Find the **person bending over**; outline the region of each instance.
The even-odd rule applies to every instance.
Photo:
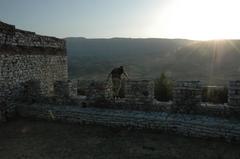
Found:
[[[107,78],[107,81],[109,81],[110,77],[112,78],[113,90],[113,97],[114,99],[119,98],[119,92],[121,88],[122,76],[123,75],[128,79],[129,79],[127,74],[124,70],[124,67],[123,66],[119,66],[121,67],[115,68],[109,73],[109,74]]]

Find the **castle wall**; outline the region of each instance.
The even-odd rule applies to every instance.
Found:
[[[36,33],[20,30],[15,28],[15,26],[10,25],[0,22],[0,110],[5,112],[10,111],[10,107],[8,101],[14,98],[19,96],[23,90],[24,83],[31,80],[35,80],[40,81],[40,94],[46,96],[50,96],[53,92],[53,83],[58,80],[68,80],[67,63],[67,57],[65,45],[65,41],[57,38],[37,35]]]
[[[178,112],[183,112],[187,113],[194,112],[198,111],[198,109],[201,104],[202,96],[201,98],[202,91],[202,87],[200,81],[177,81],[175,84],[173,92],[173,106],[175,107],[174,109]]]
[[[77,83],[78,82],[69,80],[67,81],[56,81],[54,84],[54,95],[60,98],[65,97],[69,98],[74,97],[78,96],[77,95]]]
[[[104,100],[111,99],[112,97],[112,89],[111,84],[108,83],[103,81],[89,81],[87,85],[86,95],[87,95],[88,100],[96,100],[96,101],[100,100]]]
[[[224,139],[230,141],[240,141],[240,125],[238,121],[198,115],[177,114],[161,112],[154,112],[132,111],[116,110],[108,109],[86,108],[81,108],[74,106],[62,106],[32,105],[30,106],[24,105],[18,107],[18,111],[21,116],[25,117],[38,118],[42,119],[72,122],[76,123],[97,124],[114,127],[118,127],[120,126],[136,128],[158,130],[177,133],[182,135],[189,136],[205,138],[219,138]]]
[[[240,81],[231,81],[229,82],[228,91],[228,104],[231,106],[238,107],[239,109],[240,105]]]
[[[126,102],[137,105],[146,105],[153,104],[154,94],[154,85],[152,81],[146,80],[127,80],[125,84],[125,96]]]

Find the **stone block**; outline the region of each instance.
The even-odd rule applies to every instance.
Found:
[[[53,92],[53,85],[54,81],[61,80],[68,80],[67,65],[67,60],[65,42],[63,39],[59,39],[54,37],[50,37],[38,35],[33,32],[26,31],[14,28],[15,26],[0,22],[0,109],[8,113],[14,111],[16,106],[15,101],[21,100],[21,98],[28,99],[35,99],[32,101],[38,101],[39,96],[51,96]],[[70,96],[74,96],[71,93]]]
[[[73,81],[70,80],[66,81],[56,81],[54,84],[54,95],[60,97],[76,97],[77,95],[77,85],[76,81]]]
[[[30,80],[24,83],[24,90],[23,94],[24,92],[24,97],[31,98],[39,98],[37,97],[41,96],[41,85],[39,80]]]
[[[201,105],[201,97],[202,91],[201,82],[199,81],[177,81],[174,86],[173,93],[173,110],[175,111],[188,113],[193,112],[198,110],[198,109]]]
[[[240,81],[238,80],[236,81],[229,81],[228,92],[228,103],[230,106],[239,107],[240,107]]]
[[[88,101],[89,100],[106,100],[111,98],[112,96],[112,90],[111,86],[108,82],[102,81],[93,81],[89,82],[89,83],[87,87],[86,93]]]
[[[125,84],[125,98],[127,102],[130,102],[134,104],[134,103],[138,105],[145,104],[151,104],[153,103],[154,95],[154,85],[153,81],[145,80],[127,80]]]

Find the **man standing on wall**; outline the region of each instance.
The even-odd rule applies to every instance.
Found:
[[[115,99],[119,97],[119,92],[121,88],[122,77],[122,73],[127,79],[129,79],[127,74],[124,70],[124,68],[125,67],[121,66],[118,68],[114,68],[109,74],[107,78],[107,81],[109,81],[110,76],[112,76],[113,92],[113,98]]]

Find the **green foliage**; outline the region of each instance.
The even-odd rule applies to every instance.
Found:
[[[168,78],[166,76],[163,72],[159,78],[155,80],[155,89],[154,87],[155,98],[160,101],[168,101],[172,99],[172,81]]]

